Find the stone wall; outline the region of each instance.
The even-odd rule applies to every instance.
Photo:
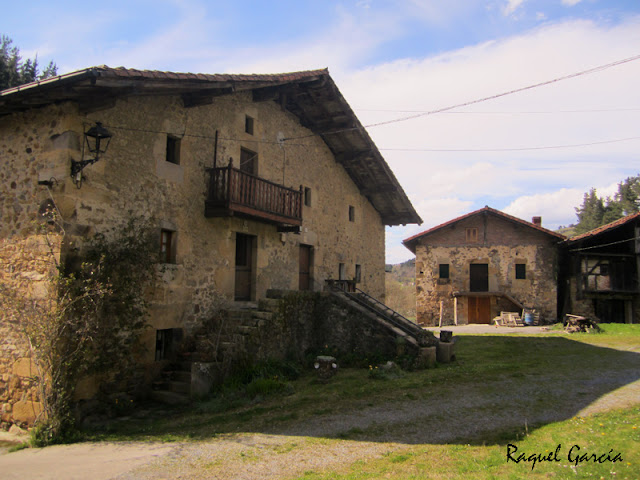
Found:
[[[273,102],[253,102],[250,92],[217,97],[212,104],[185,108],[179,96],[126,98],[117,100],[114,107],[83,114],[70,102],[0,118],[0,240],[20,237],[28,242],[31,224],[43,207],[53,206],[59,213],[64,226],[63,253],[80,248],[84,238],[125,223],[129,216],[148,218],[159,228],[174,232],[175,254],[173,262],[159,266],[159,283],[153,295],[149,329],[143,338],[144,350],[135,353],[151,367],[154,361],[156,329],[182,328],[189,333],[223,300],[232,300],[234,288],[236,234],[253,235],[256,243],[254,300],[261,299],[269,288],[298,289],[299,245],[311,245],[313,289],[322,290],[325,279],[338,278],[339,264],[345,264],[346,278],[354,278],[356,265],[361,265],[361,288],[377,298],[384,299],[384,228],[379,215],[318,136],[285,143],[280,139],[305,136],[312,132],[301,126],[299,120]],[[257,174],[265,179],[298,189],[300,185],[310,189],[311,206],[304,206],[302,234],[278,233],[274,225],[235,217],[205,219],[204,210],[209,176],[206,169],[213,166],[215,132],[219,135],[217,165],[224,166],[233,158],[238,167],[242,148],[258,153]],[[107,153],[100,161],[83,169],[81,189],[70,178],[71,160],[81,160],[83,131],[98,120],[114,134]],[[8,333],[0,339],[4,392],[18,390],[9,397],[31,395],[8,377],[14,361],[25,357],[24,347]],[[23,265],[22,253],[8,250],[2,256],[2,271],[29,276],[33,267]],[[181,139],[179,164],[166,162],[167,135]],[[254,134],[245,133],[245,116],[254,118]],[[24,289],[40,289],[34,278]],[[7,331],[13,328],[3,317],[2,328]],[[354,207],[355,219],[349,220],[349,206]],[[38,181],[49,181],[51,186],[41,185]],[[21,353],[10,353],[12,346]],[[9,381],[16,389],[6,388]]]
[[[418,343],[407,339],[406,335],[364,309],[350,303],[340,296],[326,292],[277,292],[278,300],[265,300],[269,304],[261,309],[273,312],[267,315],[259,314],[261,319],[255,328],[246,328],[241,350],[235,355],[244,356],[252,361],[275,359],[280,360],[290,360],[303,363],[319,354],[328,354],[334,356],[343,364],[361,364],[395,359],[399,355],[414,359],[419,353]]]
[[[453,292],[470,292],[470,265],[476,263],[487,263],[489,270],[489,292],[507,293],[525,306],[541,308],[544,318],[550,321],[557,318],[557,250],[553,239],[542,233],[491,216],[486,220],[481,217],[473,217],[428,236],[416,246],[417,322],[435,326],[439,321],[441,304],[443,312],[443,323],[452,324],[454,320],[455,302]],[[501,310],[513,310],[513,303],[494,295],[491,300],[491,316],[497,316]],[[468,323],[468,297],[460,295],[457,299],[457,319],[460,324]],[[465,228],[478,228],[478,243],[472,244],[466,242]],[[526,264],[526,279],[515,279],[515,264]],[[439,279],[439,264],[449,264],[449,279]]]

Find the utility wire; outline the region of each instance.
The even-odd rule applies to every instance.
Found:
[[[505,148],[483,149],[424,149],[418,148],[414,149],[410,148],[378,148],[382,151],[398,151],[421,152],[499,152],[522,151],[529,151],[555,149],[572,148],[591,146],[629,141],[636,140],[640,140],[640,137],[631,137],[626,138],[578,144],[556,145],[550,146],[527,147]]]
[[[443,114],[474,115],[510,115],[549,114],[568,113],[572,114],[585,113],[602,113],[625,112],[631,112],[640,111],[640,108],[610,108],[606,109],[590,109],[572,110],[538,111],[450,111],[442,112]],[[361,112],[377,112],[400,113],[429,113],[425,110],[409,110],[403,109],[399,110],[389,109],[379,109],[355,108],[354,110]]]
[[[324,133],[321,135],[327,135],[340,133],[348,131],[359,130],[363,128],[369,128],[402,122],[426,116],[444,112],[480,103],[536,88],[548,85],[569,79],[598,72],[640,59],[640,55],[636,55],[631,57],[607,64],[560,77],[554,79],[520,88],[470,101],[454,105],[403,117],[386,121],[370,124],[363,127],[353,127]],[[307,135],[287,138],[283,140],[291,140],[312,137],[320,134],[311,134]]]
[[[599,245],[588,247],[579,248],[568,250],[571,252],[575,252],[594,249],[599,248],[625,243],[632,241],[639,240],[640,238],[640,237],[634,237],[629,239],[613,242],[606,244]]]

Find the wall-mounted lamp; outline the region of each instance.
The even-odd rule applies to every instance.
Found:
[[[83,152],[82,157],[84,158],[85,144],[90,154],[94,154],[94,158],[90,158],[85,160],[77,161],[72,160],[71,165],[71,175],[77,185],[81,184],[82,180],[81,173],[83,169],[87,166],[97,162],[102,154],[105,154],[109,145],[112,135],[107,129],[103,127],[101,122],[96,122],[96,124],[84,132]]]

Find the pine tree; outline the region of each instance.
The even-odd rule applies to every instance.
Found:
[[[618,190],[613,197],[608,197],[605,199],[598,197],[596,191],[593,187],[589,192],[584,194],[583,202],[581,206],[575,209],[578,218],[578,222],[575,228],[575,232],[579,234],[587,232],[602,225],[615,221],[625,216],[640,212],[640,175],[633,177],[629,177],[618,184]]]
[[[603,219],[605,212],[605,208],[603,199],[597,196],[597,192],[595,188],[592,188],[589,193],[585,193],[581,207],[575,208],[578,220],[575,230],[577,234],[584,233],[598,227],[603,224]]]
[[[633,177],[628,177],[625,181],[618,184],[618,191],[615,195],[615,199],[620,205],[622,213],[624,216],[638,213],[640,205],[640,175]]]
[[[37,55],[33,60],[29,59],[23,62],[18,48],[13,46],[13,42],[7,35],[2,35],[0,41],[0,90],[2,90],[23,84],[32,82],[38,79],[43,79],[57,75],[57,66],[52,60],[40,75],[39,73]]]

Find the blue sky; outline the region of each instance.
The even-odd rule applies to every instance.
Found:
[[[12,3],[4,6],[0,22],[0,32],[10,36],[26,58],[37,54],[42,66],[53,58],[62,73],[94,65],[208,73],[273,73],[326,67],[365,126],[377,123],[469,102],[640,55],[640,3],[636,0],[539,0],[271,1],[224,2],[191,0],[109,1],[99,6],[73,1]],[[581,203],[583,193],[595,186],[602,195],[612,194],[618,182],[640,172],[640,59],[589,74],[466,107],[367,129],[425,222],[422,226],[393,227],[387,230],[387,262],[397,263],[412,256],[401,244],[401,239],[486,205],[528,220],[535,215],[543,216],[543,226],[554,229],[575,222],[574,208]]]

